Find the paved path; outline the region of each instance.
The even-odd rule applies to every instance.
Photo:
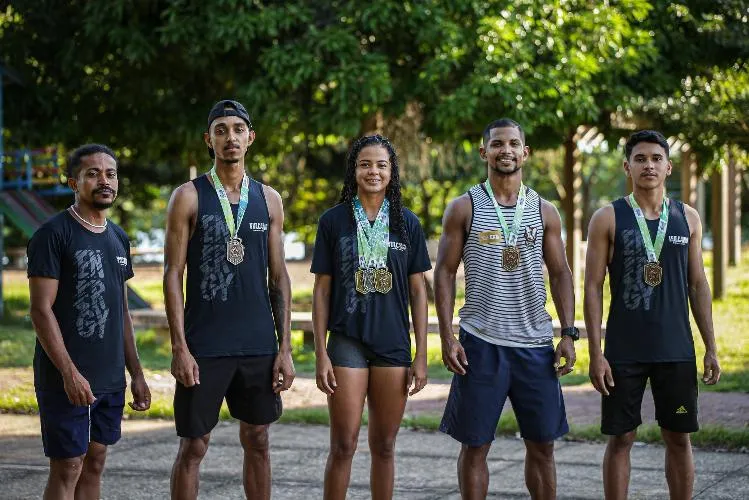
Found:
[[[177,444],[171,422],[149,421],[130,421],[125,423],[125,434],[122,441],[110,450],[103,485],[103,499],[168,499],[168,479]],[[404,430],[400,431],[397,447],[397,471],[395,499],[459,499],[454,463],[459,446],[451,439],[438,433]],[[328,428],[319,426],[274,425],[272,429],[273,499],[316,499],[322,496],[322,476],[327,452]],[[40,498],[46,480],[47,463],[42,454],[36,417],[0,415],[0,498],[9,499]],[[243,495],[240,478],[242,462],[237,423],[221,423],[214,431],[209,452],[202,466],[200,499],[241,499]],[[559,441],[556,447],[559,499],[602,499],[600,467],[604,450],[603,445]],[[695,499],[749,499],[749,454],[699,451],[695,453],[697,472]],[[494,498],[528,498],[523,481],[524,448],[521,440],[502,438],[497,440],[489,456],[490,496]],[[630,499],[657,499],[668,498],[663,471],[664,449],[658,446],[643,445],[634,447],[632,454],[633,471],[630,492]],[[349,499],[369,499],[368,480],[369,457],[363,428],[353,467]]]

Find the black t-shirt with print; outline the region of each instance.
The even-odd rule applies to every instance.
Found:
[[[406,231],[409,237],[408,245],[404,244],[401,235],[391,231],[387,267],[393,275],[393,285],[390,293],[384,294],[375,292],[363,295],[355,290],[354,275],[358,267],[358,247],[355,227],[350,206],[339,204],[325,212],[319,221],[311,269],[312,273],[332,275],[332,281],[328,330],[333,333],[346,335],[359,339],[376,354],[386,360],[398,364],[411,362],[408,307],[409,299],[408,275],[430,270],[431,265],[422,228],[416,215],[408,209],[403,209]]]
[[[83,227],[67,210],[51,218],[36,231],[28,245],[28,277],[44,277],[58,280],[58,290],[52,309],[60,328],[64,344],[74,364],[89,383],[94,394],[117,392],[125,388],[124,329],[124,283],[133,276],[128,237],[122,229],[110,221],[103,233],[94,233]],[[37,340],[34,358],[35,388],[42,391],[64,391],[63,378]]]

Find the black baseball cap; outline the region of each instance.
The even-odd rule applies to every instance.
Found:
[[[210,129],[210,125],[216,118],[228,116],[237,116],[243,119],[247,124],[250,129],[252,129],[252,125],[249,114],[244,106],[236,100],[220,100],[211,109],[208,116],[208,129]]]
[[[207,129],[210,130],[211,123],[216,119],[220,117],[233,116],[241,117],[246,123],[251,131],[253,128],[249,115],[245,107],[237,101],[228,99],[219,101],[211,108],[208,117]],[[210,148],[208,148],[209,154],[211,158],[214,158],[214,151]]]

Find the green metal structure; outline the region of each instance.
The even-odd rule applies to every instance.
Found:
[[[61,183],[62,173],[56,149],[52,148],[33,150],[21,150],[10,153],[5,152],[3,140],[3,76],[13,75],[0,64],[0,259],[4,254],[3,228],[6,219],[21,231],[29,239],[41,225],[57,212],[45,199],[45,196],[71,195],[72,191]],[[128,301],[130,309],[142,309],[151,307],[149,303],[137,295],[132,289],[128,288]],[[0,319],[4,313],[2,272],[0,269]],[[21,83],[16,77],[11,78],[16,83]]]

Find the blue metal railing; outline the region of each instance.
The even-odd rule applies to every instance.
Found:
[[[3,155],[2,190],[33,190],[42,195],[58,195],[70,193],[70,189],[62,184],[63,174],[59,161],[57,150],[53,149],[34,150],[22,149]]]

